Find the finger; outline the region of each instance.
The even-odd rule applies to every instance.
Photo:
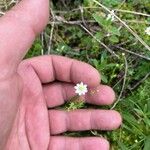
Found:
[[[75,60],[68,58],[60,56],[50,55],[52,56],[43,56],[30,59],[24,61],[19,68],[21,69],[26,67],[30,65],[38,76],[42,83],[48,83],[53,81],[56,80],[67,82],[71,82],[76,83],[81,82],[81,81],[85,83],[89,86],[96,86],[99,84],[100,80],[100,76],[97,70],[88,64]]]
[[[45,85],[43,87],[44,96],[47,103],[47,107],[51,108],[54,107],[64,104],[66,100],[67,101],[68,99],[68,101],[76,95],[75,93],[74,84],[70,84],[57,82],[58,83],[56,83]],[[84,96],[81,97],[81,100],[85,100],[87,103],[99,105],[108,105],[112,104],[115,100],[115,94],[112,88],[108,86],[104,85],[99,85],[98,87],[94,88],[88,89],[88,93]]]
[[[122,121],[121,117],[119,113],[113,110],[84,110],[80,109],[80,110],[69,111],[69,112],[58,110],[50,110],[49,113],[49,117],[51,134],[59,134],[68,131],[81,131],[94,129],[97,130],[112,130],[116,129],[120,126]]]
[[[98,137],[94,137],[78,138],[67,137],[59,136],[53,136],[52,135],[51,140],[49,147],[49,150],[109,150],[109,144],[107,140],[103,138]]]
[[[46,24],[48,20],[48,14],[49,16],[48,9],[49,5],[48,4],[48,0],[22,0],[19,4],[14,7],[9,11],[2,17],[0,19],[0,63],[1,73],[3,70],[4,76],[8,73],[13,72],[16,67],[16,66],[24,56],[27,51],[30,47],[35,38],[36,34],[37,34],[42,31]]]

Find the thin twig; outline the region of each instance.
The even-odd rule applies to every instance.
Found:
[[[0,11],[0,15],[4,15],[5,13]]]
[[[79,7],[81,14],[82,22],[85,27],[87,27],[87,25],[85,21],[83,13],[84,13],[84,11],[83,7],[79,6]]]
[[[74,21],[69,21],[69,24],[78,24],[83,23],[83,20],[78,20]],[[96,23],[96,21],[94,20],[85,20],[85,23]],[[65,22],[63,21],[56,21],[53,23],[58,24],[63,24]],[[48,23],[51,24],[54,22],[52,21],[50,22]]]
[[[52,41],[54,29],[55,23],[53,23],[51,27],[50,38],[49,38],[48,51],[48,56],[51,52]]]
[[[99,43],[101,43],[99,44],[106,48],[107,51],[110,52],[110,53],[118,58],[120,57],[106,45],[101,41],[94,36],[87,28],[80,23],[67,21],[63,18],[59,16],[55,16],[55,19],[58,21],[60,21],[64,23],[73,25],[77,25],[81,27],[83,29],[91,36]]]
[[[52,22],[51,26],[51,30],[49,38],[48,51],[48,56],[51,52],[52,41],[54,29],[55,23],[55,16],[51,7],[51,13],[53,22]]]
[[[128,10],[118,9],[114,9],[115,12],[130,13],[129,14],[139,15],[147,17],[150,17],[150,14],[149,14],[138,12]],[[59,10],[53,11],[56,13],[67,14],[65,13],[78,11],[81,9],[77,8],[75,9],[73,9],[69,11],[57,11]],[[98,7],[81,7],[84,9],[101,9]]]
[[[122,42],[117,44],[117,46],[121,46],[126,45],[131,41],[129,40],[125,40],[127,41],[122,41]]]
[[[42,44],[41,55],[44,55],[44,32],[42,32],[41,35],[41,42]]]
[[[141,24],[145,24],[149,25],[150,23],[150,22],[143,21],[131,20],[122,20],[128,23],[132,23]]]
[[[132,11],[119,9],[115,9],[115,11],[119,12],[128,13],[136,15],[147,16],[145,17],[150,17],[150,15],[148,14],[143,13],[139,12]]]
[[[122,7],[126,1],[127,0],[123,0],[119,6],[118,5],[118,9]]]
[[[123,80],[124,76],[122,77],[121,77],[117,83],[112,87],[113,89]]]
[[[8,3],[8,7],[9,6],[13,4],[16,4],[20,1],[16,0],[12,0]]]
[[[132,87],[128,89],[130,90],[131,90],[131,91],[138,87],[140,84],[150,76],[150,72],[146,74],[144,78],[143,78]]]
[[[80,27],[83,29],[91,36],[104,47],[105,47],[108,52],[110,52],[110,53],[118,58],[120,57],[112,50],[106,45],[101,41],[94,36],[88,29],[81,24],[80,23]]]
[[[128,66],[127,60],[125,56],[122,57],[124,57],[125,67],[125,71],[124,76],[123,83],[120,94],[119,95],[117,100],[111,108],[112,109],[114,109],[119,102],[120,102],[123,92],[125,88],[126,80],[127,76]]]
[[[117,46],[112,46],[126,52],[137,56],[139,57],[150,61],[150,58],[142,55],[129,50],[122,47],[115,45]]]
[[[149,25],[150,23],[148,22],[141,21],[133,20],[122,20],[129,23],[143,24],[145,24]],[[98,23],[94,20],[84,20],[85,25],[87,23]],[[73,23],[71,24],[79,23],[83,23],[83,20],[77,20],[73,21],[68,21]],[[65,22],[59,21],[54,21],[56,22],[51,21],[50,24],[54,23],[57,24],[61,24]]]
[[[123,21],[113,12],[110,10],[105,6],[96,0],[92,0],[101,7],[108,12],[113,16],[124,25],[133,36],[146,48],[148,48],[146,49],[150,51],[150,47],[143,41],[144,40],[140,38],[137,34],[138,33],[136,33]]]

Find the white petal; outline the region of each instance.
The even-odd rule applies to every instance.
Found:
[[[76,86],[73,87],[77,90],[79,88]]]
[[[78,87],[81,85],[79,83],[75,85]]]
[[[84,85],[82,81],[80,84],[80,86],[83,86]]]
[[[145,29],[145,33],[149,35],[150,35],[150,27],[148,27]]]
[[[85,95],[85,91],[84,93],[81,94],[84,95]]]
[[[85,83],[84,87],[87,88],[87,85]]]
[[[114,10],[110,11],[113,13],[114,13]]]
[[[81,91],[78,89],[75,91],[78,93]]]
[[[78,93],[80,97],[82,94],[81,92]]]
[[[86,88],[85,90],[86,94],[88,91]]]
[[[111,18],[111,14],[108,14],[107,18],[106,19],[106,20],[110,20]]]

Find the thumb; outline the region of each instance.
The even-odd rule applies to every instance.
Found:
[[[8,76],[12,75],[16,70],[18,65],[31,46],[37,34],[42,31],[46,24],[47,24],[49,15],[49,0],[22,0],[19,4],[14,7],[9,11],[2,17],[0,19],[0,71],[1,69],[0,79],[5,78]]]

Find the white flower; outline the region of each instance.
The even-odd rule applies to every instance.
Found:
[[[84,95],[86,95],[84,94],[88,92],[87,87],[87,85],[85,83],[84,85],[82,81],[81,83],[76,84],[75,88],[74,86],[75,90],[75,93],[79,95],[79,96]]]
[[[150,27],[148,27],[145,29],[145,33],[148,35],[150,35]]]
[[[113,11],[112,9],[111,14],[108,14],[106,20],[111,20],[112,22],[116,19],[115,18],[113,14],[114,14],[114,9]]]

